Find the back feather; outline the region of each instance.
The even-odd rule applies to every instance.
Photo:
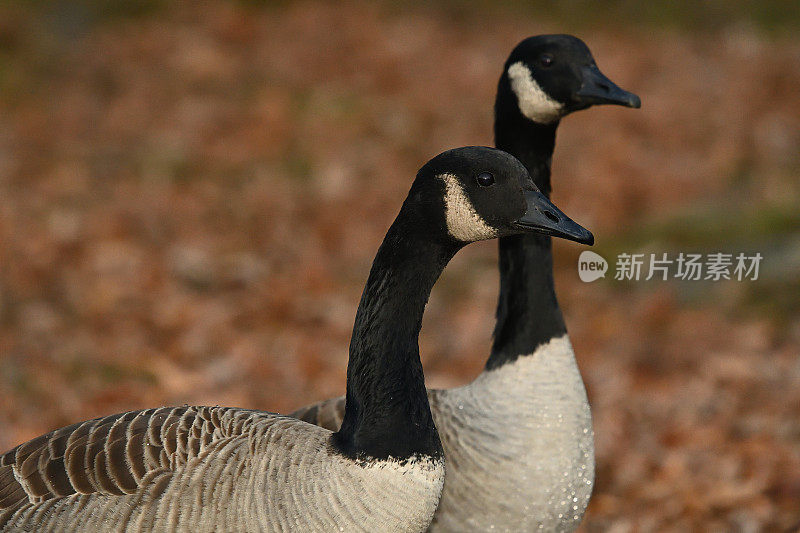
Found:
[[[330,399],[314,404],[299,409],[288,415],[303,421],[335,432],[339,430],[343,419],[345,408],[345,396]]]
[[[97,493],[111,495],[134,494],[146,478],[151,478],[156,471],[173,470],[210,447],[214,441],[240,433],[245,425],[251,424],[250,411],[215,407],[185,407],[167,407],[122,413],[79,423],[61,428],[22,444],[0,456],[0,516],[27,503],[40,503],[53,498],[79,494]],[[237,411],[234,423],[221,424],[220,420],[226,411]]]

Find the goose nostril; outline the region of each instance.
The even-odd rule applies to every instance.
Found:
[[[610,91],[611,89],[609,85],[601,82],[602,83],[598,83],[598,86],[604,90],[606,91]]]
[[[559,218],[553,213],[547,210],[542,210],[543,214],[549,219],[554,222],[559,222]]]

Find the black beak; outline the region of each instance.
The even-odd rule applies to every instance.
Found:
[[[524,194],[527,205],[527,212],[515,224],[518,228],[528,232],[536,232],[578,242],[584,244],[592,245],[595,241],[592,233],[572,220],[559,209],[544,195],[540,191],[525,190]]]
[[[641,99],[636,95],[620,88],[605,76],[596,65],[582,67],[582,76],[583,82],[580,88],[575,95],[576,101],[583,105],[590,105],[607,104],[620,105],[633,108],[641,108]]]

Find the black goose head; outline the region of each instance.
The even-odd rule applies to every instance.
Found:
[[[594,105],[609,104],[638,108],[641,104],[639,97],[618,87],[599,70],[589,49],[583,41],[571,35],[541,35],[525,39],[517,45],[508,58],[501,80],[498,98],[512,99],[520,113],[534,122],[547,124],[555,122],[565,115]]]
[[[567,216],[536,188],[527,170],[516,158],[505,152],[494,148],[474,146],[448,150],[433,158],[420,169],[407,200],[424,216],[434,218],[432,227],[437,227],[448,238],[464,244],[476,241],[530,232],[537,232],[587,244],[593,244],[592,234]]]

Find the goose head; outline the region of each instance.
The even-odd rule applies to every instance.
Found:
[[[448,150],[433,158],[421,168],[413,185],[407,203],[415,204],[426,216],[438,217],[438,221],[427,227],[439,227],[448,238],[464,244],[471,242],[530,232],[535,232],[593,245],[593,234],[567,216],[536,188],[525,166],[512,155],[494,148],[472,146]]]
[[[641,106],[640,98],[634,94],[620,88],[600,71],[589,49],[583,41],[571,35],[540,35],[528,38],[519,43],[511,53],[505,65],[498,98],[513,99],[520,113],[531,121],[546,124],[554,123],[569,113],[587,108],[593,105],[608,104],[637,108]],[[504,96],[503,86],[508,83]]]

